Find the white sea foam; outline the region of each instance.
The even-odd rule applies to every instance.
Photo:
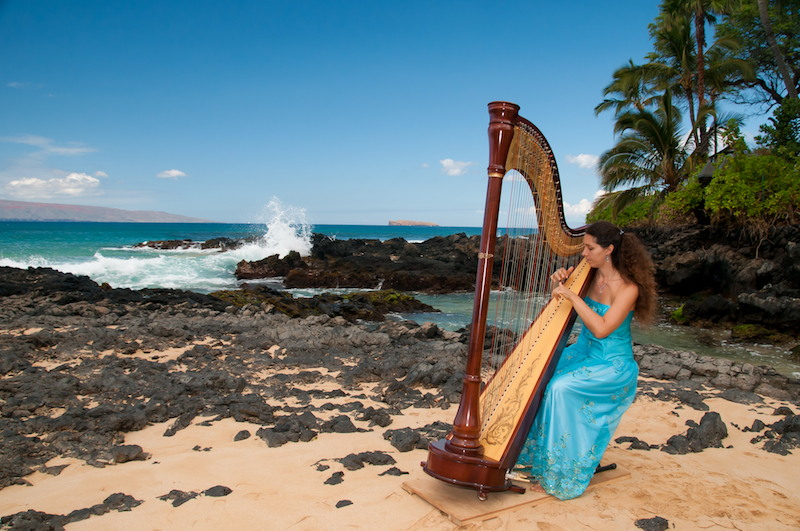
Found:
[[[256,261],[276,254],[282,257],[294,250],[306,257],[312,250],[311,237],[312,227],[306,222],[304,210],[282,204],[277,198],[273,198],[253,222],[267,227],[253,243],[247,244],[238,249],[225,252],[214,249],[203,250],[198,247],[175,250],[161,250],[144,247],[118,246],[103,246],[91,256],[47,259],[39,256],[33,256],[27,259],[11,258],[0,258],[0,265],[19,268],[36,267],[51,267],[62,272],[88,276],[98,283],[107,283],[112,286],[135,289],[150,288],[171,288],[205,292],[234,288],[238,285],[234,274],[238,263],[243,260]]]
[[[278,198],[273,198],[267,206],[263,216],[267,218],[265,222],[268,228],[262,239],[261,245],[265,248],[270,250],[270,254],[277,254],[284,256],[292,251],[296,251],[303,256],[308,256],[312,248],[311,238],[312,232],[312,226],[306,222],[305,209],[288,206],[284,206]]]
[[[40,267],[32,263],[36,260],[34,259],[24,261],[11,259],[7,258],[0,258],[0,267],[26,268],[31,267]],[[43,260],[41,262],[43,266],[46,261]]]

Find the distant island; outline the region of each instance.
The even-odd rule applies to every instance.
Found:
[[[439,225],[435,223],[429,222],[420,221],[398,220],[390,220],[388,224],[391,226],[421,226],[438,227]]]
[[[113,222],[136,223],[217,223],[208,220],[154,211],[133,211],[102,207],[11,201],[0,199],[0,221],[82,222]]]

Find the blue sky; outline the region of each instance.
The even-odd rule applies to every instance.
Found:
[[[613,71],[631,59],[639,63],[651,48],[646,27],[657,15],[658,0],[618,0],[613,2],[345,1],[90,1],[0,0],[0,199],[161,211],[223,222],[263,222],[264,208],[274,196],[285,205],[305,210],[307,221],[318,224],[386,224],[391,219],[424,220],[444,226],[481,226],[486,187],[488,102],[510,100],[547,136],[558,161],[571,226],[580,226],[599,185],[591,161],[614,144],[611,114],[593,114]]]

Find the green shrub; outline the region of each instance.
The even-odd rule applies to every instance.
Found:
[[[739,153],[726,159],[725,163],[716,172],[711,182],[705,190],[705,207],[715,216],[721,219],[733,219],[741,221],[748,219],[755,219],[772,223],[783,220],[794,222],[796,204],[800,204],[800,168],[797,163],[775,155],[754,155],[746,153]]]
[[[672,312],[670,316],[670,320],[678,324],[685,324],[689,319],[684,315],[683,310],[684,308],[682,304],[679,308]]]
[[[699,170],[683,183],[679,187],[676,191],[667,195],[661,210],[661,217],[672,218],[691,213],[693,210],[702,206],[704,198],[704,191],[698,179]]]
[[[630,204],[620,211],[617,216],[613,216],[613,210],[611,206],[599,211],[592,210],[587,216],[587,223],[603,220],[609,221],[619,226],[624,227],[639,225],[649,221],[651,211],[655,196],[648,196],[639,199]]]
[[[771,149],[773,153],[790,160],[800,155],[800,101],[796,98],[785,98],[781,104],[773,113],[773,117],[768,119],[771,125],[764,124],[760,126],[760,131],[765,134],[755,137],[758,144]]]

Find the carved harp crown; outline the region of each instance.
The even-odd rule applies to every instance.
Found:
[[[506,473],[514,466],[533,422],[546,385],[551,377],[576,317],[571,304],[564,299],[549,300],[549,276],[556,269],[577,264],[586,228],[571,229],[565,221],[558,169],[550,146],[538,128],[518,114],[519,106],[506,102],[490,102],[488,185],[476,281],[473,315],[461,402],[448,439],[431,443],[424,469],[428,474],[447,482],[477,489],[482,500],[489,491],[520,490],[506,479]],[[588,289],[593,272],[585,262],[580,262],[564,285],[583,296]],[[487,353],[489,360],[483,358],[493,281],[497,285],[492,347]],[[501,193],[509,196],[508,219],[503,236],[497,238]],[[503,260],[497,279],[493,274],[495,255]]]

